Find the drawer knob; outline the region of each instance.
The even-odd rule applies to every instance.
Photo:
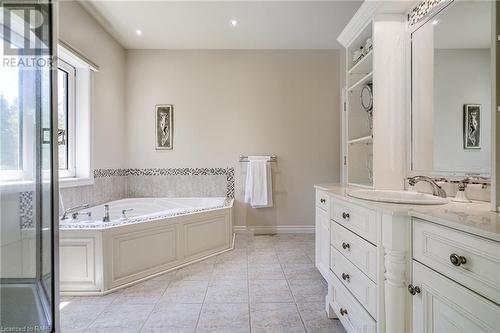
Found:
[[[467,263],[467,261],[465,257],[457,255],[457,254],[454,253],[450,255],[450,261],[454,266],[458,266],[457,267]]]
[[[320,203],[325,203],[326,201],[326,199],[322,198],[320,199]]]
[[[346,313],[348,313],[346,309],[340,308],[340,314],[343,316],[348,314]]]
[[[350,244],[348,243],[343,242],[342,244],[342,248],[345,249],[343,250],[350,249]]]
[[[414,286],[411,284],[409,285],[408,286],[408,290],[411,295],[419,294],[421,291],[421,290],[418,286]]]
[[[342,279],[346,281],[349,281],[350,277],[349,274],[345,273],[342,273]]]
[[[342,218],[345,219],[349,219],[350,218],[350,214],[345,212],[342,213]]]

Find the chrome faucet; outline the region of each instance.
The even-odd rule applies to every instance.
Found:
[[[104,216],[102,220],[104,222],[108,222],[110,221],[109,210],[109,205],[105,204],[107,205],[104,205]]]
[[[75,220],[77,219],[79,215],[87,215],[90,220],[92,216],[92,215],[91,211],[82,212],[80,211],[78,212],[76,212],[72,213],[72,219]]]
[[[85,204],[81,205],[69,208],[65,210],[61,219],[64,220],[68,219],[68,214],[73,213],[77,213],[81,210],[89,208],[89,206],[88,204]],[[75,218],[74,214],[73,216],[73,220]]]
[[[127,219],[126,213],[130,211],[131,211],[135,210],[132,208],[128,208],[130,209],[124,209],[122,210],[122,214],[121,219]]]
[[[416,176],[412,177],[408,178],[409,185],[413,186],[422,181],[429,183],[431,186],[433,191],[433,195],[445,198],[447,197],[446,191],[440,186],[431,178],[426,176]]]

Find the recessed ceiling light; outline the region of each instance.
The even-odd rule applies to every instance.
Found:
[[[142,36],[142,30],[138,29],[136,30],[136,34],[140,36],[141,34]]]
[[[230,22],[233,27],[236,27],[237,26],[239,22],[235,19],[232,19]]]
[[[437,25],[439,22],[439,20],[433,20],[432,24],[435,25]]]

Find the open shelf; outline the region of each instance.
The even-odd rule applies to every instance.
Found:
[[[356,74],[367,74],[371,72],[372,72],[373,63],[372,65],[373,57],[373,48],[372,50],[358,61],[347,73],[351,75]]]
[[[370,144],[373,142],[373,135],[368,135],[370,136],[366,136],[353,139],[349,140],[348,141],[349,144],[361,143],[365,143]]]
[[[358,81],[348,88],[349,93],[350,92],[358,90],[365,84],[371,81],[372,81],[373,73],[374,72],[370,72]]]

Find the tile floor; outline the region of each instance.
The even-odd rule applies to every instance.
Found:
[[[314,266],[314,234],[283,234],[272,236],[258,236],[238,234],[236,238],[235,249],[220,255],[166,274],[102,297],[62,297],[61,324],[62,332],[147,332],[176,333],[193,332],[214,333],[218,332],[237,333],[288,333],[301,332],[318,333],[322,332],[337,333],[345,332],[339,321],[327,319],[324,309],[324,299],[327,292],[326,283]]]

